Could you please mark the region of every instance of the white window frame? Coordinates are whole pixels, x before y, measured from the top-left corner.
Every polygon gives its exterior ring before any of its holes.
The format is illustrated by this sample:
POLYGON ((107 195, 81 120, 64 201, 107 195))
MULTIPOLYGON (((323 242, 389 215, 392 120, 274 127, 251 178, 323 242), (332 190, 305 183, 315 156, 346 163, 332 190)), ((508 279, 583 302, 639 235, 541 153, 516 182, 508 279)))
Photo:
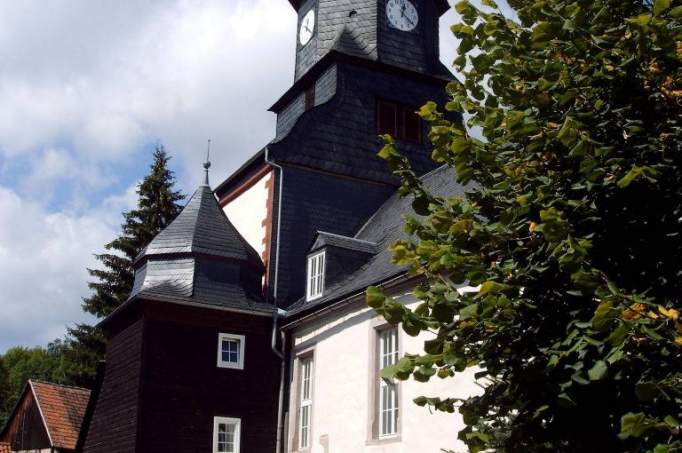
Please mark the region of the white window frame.
POLYGON ((244 370, 245 341, 245 337, 246 336, 226 333, 219 333, 218 338, 217 365, 220 369, 221 368, 244 370), (222 348, 224 340, 233 341, 239 341, 238 363, 228 361, 224 361, 222 357, 222 348))
POLYGON ((298 433, 298 447, 299 451, 309 450, 311 448, 312 430, 313 397, 314 375, 314 359, 313 355, 307 355, 299 358, 299 405, 297 429, 298 433), (308 416, 304 419, 304 413, 308 416), (307 423, 305 426, 304 421, 307 423))
POLYGON ((214 417, 213 442, 213 453, 220 453, 219 448, 218 440, 219 428, 220 425, 229 425, 234 426, 234 452, 228 452, 231 453, 240 453, 241 423, 241 419, 237 418, 221 417, 214 417))
MULTIPOLYGON (((399 395, 399 384, 395 381, 390 381, 382 378, 378 375, 378 385, 377 406, 376 411, 379 422, 377 435, 379 439, 393 438, 399 435, 399 416, 400 412, 399 395)), ((377 368, 378 373, 387 366, 398 363, 400 352, 399 331, 397 327, 391 327, 377 330, 378 345, 377 368)))
POLYGON ((324 291, 326 264, 326 254, 324 250, 309 256, 307 261, 306 284, 306 300, 309 301, 322 297, 324 291))

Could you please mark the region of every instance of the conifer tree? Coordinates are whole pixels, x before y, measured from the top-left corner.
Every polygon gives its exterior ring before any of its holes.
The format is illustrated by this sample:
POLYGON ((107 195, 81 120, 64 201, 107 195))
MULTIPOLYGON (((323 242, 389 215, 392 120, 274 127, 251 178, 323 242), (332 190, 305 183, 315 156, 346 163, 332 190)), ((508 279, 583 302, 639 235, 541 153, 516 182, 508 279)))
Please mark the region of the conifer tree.
MULTIPOLYGON (((162 146, 158 146, 153 153, 154 160, 150 168, 150 172, 138 186, 137 193, 139 197, 136 209, 123 213, 124 219, 121 235, 105 245, 106 252, 95 256, 102 265, 101 269, 87 269, 95 280, 88 284, 94 293, 83 301, 83 310, 101 319, 109 315, 129 297, 134 281, 133 261, 145 246, 162 230, 172 222, 182 209, 180 202, 186 197, 179 191, 174 190, 175 180, 174 174, 168 167, 170 158, 162 146)), ((70 346, 66 352, 68 373, 72 382, 82 385, 92 384, 97 363, 104 355, 105 346, 102 334, 98 328, 83 323, 69 330, 69 340, 70 346)))

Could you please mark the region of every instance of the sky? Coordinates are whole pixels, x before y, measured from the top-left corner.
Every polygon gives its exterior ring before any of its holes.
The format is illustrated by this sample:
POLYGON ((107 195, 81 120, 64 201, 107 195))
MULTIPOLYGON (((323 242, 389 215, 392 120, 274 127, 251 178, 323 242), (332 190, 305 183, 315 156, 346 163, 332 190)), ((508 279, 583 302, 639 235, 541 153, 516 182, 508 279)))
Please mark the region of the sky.
MULTIPOLYGON (((207 140, 212 139, 212 183, 217 184, 274 137, 275 116, 267 110, 293 83, 296 17, 287 0, 135 0, 100 2, 85 0, 25 0, 0 2, 0 254, 0 354, 12 346, 44 345, 64 336, 67 326, 95 320, 81 311, 81 299, 89 295, 87 269, 99 266, 93 255, 120 232, 121 212, 135 206, 137 184, 147 172, 154 147, 161 143, 172 156, 171 167, 176 173, 180 190, 190 194, 200 181, 207 140)), ((455 56, 456 42, 447 28, 459 19, 453 10, 441 18, 441 57, 448 67, 455 56)))

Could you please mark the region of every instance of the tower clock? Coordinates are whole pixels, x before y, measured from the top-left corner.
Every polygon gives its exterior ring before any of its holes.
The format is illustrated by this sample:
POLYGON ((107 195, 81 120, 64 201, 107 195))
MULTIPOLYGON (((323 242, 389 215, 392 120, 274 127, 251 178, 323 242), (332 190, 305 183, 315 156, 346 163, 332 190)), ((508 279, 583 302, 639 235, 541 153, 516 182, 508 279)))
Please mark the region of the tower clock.
POLYGON ((414 4, 407 0, 387 0, 386 11, 389 25, 396 29, 407 32, 415 30, 418 25, 419 19, 418 11, 414 4))

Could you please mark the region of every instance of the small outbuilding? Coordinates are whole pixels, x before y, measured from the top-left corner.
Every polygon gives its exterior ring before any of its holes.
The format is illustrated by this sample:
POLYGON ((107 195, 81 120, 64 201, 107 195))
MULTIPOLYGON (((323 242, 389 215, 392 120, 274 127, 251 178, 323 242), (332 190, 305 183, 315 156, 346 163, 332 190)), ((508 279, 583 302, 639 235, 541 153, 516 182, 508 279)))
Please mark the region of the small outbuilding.
POLYGON ((86 389, 66 386, 33 380, 29 380, 5 427, 0 434, 0 453, 44 452, 55 453, 69 453, 75 451, 81 426, 90 396, 90 391, 86 389))

